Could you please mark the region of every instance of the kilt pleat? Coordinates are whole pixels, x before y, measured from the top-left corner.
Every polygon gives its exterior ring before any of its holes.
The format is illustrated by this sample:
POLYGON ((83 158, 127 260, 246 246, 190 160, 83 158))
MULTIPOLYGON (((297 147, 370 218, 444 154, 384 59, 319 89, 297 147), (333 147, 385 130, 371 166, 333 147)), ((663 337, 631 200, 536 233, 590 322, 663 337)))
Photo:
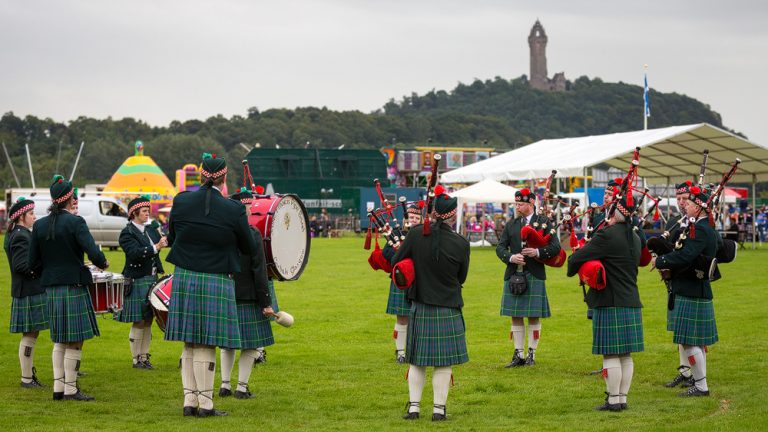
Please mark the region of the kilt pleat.
POLYGON ((392 315, 406 316, 410 313, 411 305, 407 297, 407 291, 398 289, 393 282, 390 282, 389 294, 386 313, 392 315))
POLYGON ((46 288, 47 306, 47 316, 50 327, 51 340, 55 343, 66 343, 83 341, 100 335, 90 295, 87 287, 76 285, 71 286, 50 286, 46 288))
POLYGON ((45 292, 33 295, 19 298, 13 297, 12 302, 10 325, 10 333, 22 333, 38 331, 48 329, 49 325, 47 317, 47 297, 45 292))
POLYGON ((674 331, 674 327, 676 318, 677 305, 675 305, 672 310, 667 309, 667 320, 666 327, 667 331, 674 331))
POLYGON ((228 274, 202 273, 176 267, 174 274, 173 289, 169 307, 168 320, 165 335, 165 340, 200 344, 225 348, 237 349, 241 348, 241 341, 235 300, 234 281, 228 274))
POLYGON ((137 322, 150 319, 154 315, 148 299, 148 292, 154 285, 156 281, 156 277, 151 275, 132 280, 132 285, 130 294, 124 298, 123 309, 117 314, 117 321, 128 323, 137 322))
POLYGON ((465 330, 465 325, 461 309, 435 306, 412 302, 409 318, 409 324, 407 333, 406 362, 419 366, 433 366, 438 367, 465 363, 469 360, 466 343, 465 330))
POLYGON ((257 349, 255 348, 270 346, 274 344, 274 339, 270 319, 262 314, 261 307, 255 303, 237 303, 237 310, 241 340, 241 349, 257 349))
POLYGON ((272 300, 272 304, 271 305, 274 312, 276 313, 280 311, 278 303, 278 300, 275 292, 274 283, 272 279, 268 279, 268 288, 271 300, 272 300))
POLYGON ((593 340, 592 353, 602 355, 615 355, 636 352, 642 352, 644 349, 642 315, 642 309, 635 307, 601 307, 593 309, 593 340))
POLYGON ((712 345, 719 340, 718 335, 713 304, 712 299, 707 299, 695 298, 677 295, 675 299, 675 307, 676 313, 674 317, 673 342, 679 344, 695 346, 707 346, 712 345))
POLYGON ((551 316, 551 312, 546 291, 545 281, 536 278, 529 273, 527 274, 528 288, 525 293, 518 295, 514 295, 510 293, 508 287, 509 281, 504 281, 503 288, 503 293, 501 303, 500 315, 504 316, 519 317, 537 317, 546 318, 551 316))

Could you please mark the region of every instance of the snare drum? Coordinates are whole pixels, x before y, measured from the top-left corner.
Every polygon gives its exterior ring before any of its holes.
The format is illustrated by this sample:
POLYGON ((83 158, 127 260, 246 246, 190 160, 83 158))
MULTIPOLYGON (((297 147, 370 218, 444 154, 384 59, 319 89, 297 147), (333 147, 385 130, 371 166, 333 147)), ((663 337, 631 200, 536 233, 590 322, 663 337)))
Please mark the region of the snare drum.
POLYGON ((91 271, 92 281, 88 288, 95 314, 115 313, 121 310, 123 301, 123 290, 122 275, 115 275, 109 272, 91 271), (119 294, 116 292, 116 288, 113 284, 114 276, 119 276, 120 281, 119 294))
POLYGON ((171 296, 173 276, 172 274, 165 276, 156 283, 149 291, 148 295, 150 304, 154 312, 157 324, 161 331, 165 332, 171 296))
POLYGON ((123 275, 119 273, 112 273, 112 287, 111 294, 113 295, 112 300, 110 303, 113 308, 113 312, 118 312, 123 309, 124 299, 124 289, 125 279, 123 275))
POLYGON ((309 219, 304 205, 297 195, 291 194, 276 194, 267 196, 255 196, 251 205, 248 218, 251 226, 259 230, 262 234, 268 274, 279 281, 295 280, 299 278, 308 262, 310 247, 309 219))

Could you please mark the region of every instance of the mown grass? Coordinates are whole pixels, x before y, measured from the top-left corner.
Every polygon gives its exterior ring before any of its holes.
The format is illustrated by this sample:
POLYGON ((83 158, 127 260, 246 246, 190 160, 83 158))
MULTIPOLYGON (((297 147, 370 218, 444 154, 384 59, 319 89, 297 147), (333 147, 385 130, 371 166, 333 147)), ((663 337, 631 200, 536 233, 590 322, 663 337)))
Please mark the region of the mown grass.
MULTIPOLYGON (((268 363, 255 367, 250 385, 257 398, 245 401, 216 398, 216 407, 229 411, 230 417, 201 420, 181 417, 181 385, 177 363, 182 345, 163 341, 161 332, 155 327, 152 348, 154 371, 132 370, 127 340, 128 326, 109 319, 99 319, 102 336, 85 343, 81 388, 98 399, 94 403, 52 402, 50 388, 39 391, 20 389, 17 351, 19 336, 7 334, 0 339, 0 430, 142 430, 413 430, 430 428, 469 430, 767 430, 766 405, 768 331, 766 289, 766 250, 742 251, 735 263, 722 267, 723 278, 715 287, 715 305, 721 341, 709 349, 708 376, 711 398, 683 399, 661 385, 674 376, 678 362, 676 349, 665 327, 665 290, 655 273, 641 271, 640 284, 644 310, 646 352, 635 355, 635 377, 629 398, 630 409, 618 414, 593 412, 592 408, 603 401, 603 380, 587 373, 600 367, 601 359, 591 354, 591 330, 576 280, 566 278, 563 269, 549 272, 548 290, 553 317, 544 321, 536 367, 508 370, 503 367, 510 357, 509 320, 498 315, 503 267, 491 249, 475 249, 464 293, 470 363, 454 368, 455 382, 448 399, 449 422, 434 425, 427 419, 409 423, 400 419, 407 398, 406 367, 394 363, 392 333, 394 318, 385 314, 388 284, 386 275, 369 269, 361 239, 315 239, 310 262, 300 281, 276 285, 280 305, 296 317, 294 328, 275 327, 277 344, 269 349, 268 363)), ((51 385, 51 343, 47 332, 42 332, 36 352, 37 373, 44 383, 51 385)), ((9 322, 10 294, 5 288, 0 313, 1 323, 9 322)), ((108 252, 113 272, 122 269, 122 252, 108 252)), ((0 264, 0 283, 10 288, 7 264, 0 264)), ((431 385, 428 380, 422 406, 431 406, 431 385)))

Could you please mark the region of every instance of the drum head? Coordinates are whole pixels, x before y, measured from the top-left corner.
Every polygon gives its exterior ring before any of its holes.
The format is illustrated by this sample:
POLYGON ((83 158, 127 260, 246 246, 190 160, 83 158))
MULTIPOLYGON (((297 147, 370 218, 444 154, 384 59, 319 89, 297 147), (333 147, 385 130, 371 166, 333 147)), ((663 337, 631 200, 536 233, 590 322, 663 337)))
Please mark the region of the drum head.
POLYGON ((285 195, 276 206, 269 233, 274 267, 275 272, 280 280, 295 280, 301 275, 308 261, 310 246, 310 237, 308 229, 308 218, 306 210, 302 202, 294 195, 285 195))
POLYGON ((167 312, 168 308, 160 297, 156 293, 164 289, 167 285, 172 284, 172 275, 168 275, 158 281, 150 290, 148 294, 148 298, 151 306, 156 310, 160 312, 167 312))

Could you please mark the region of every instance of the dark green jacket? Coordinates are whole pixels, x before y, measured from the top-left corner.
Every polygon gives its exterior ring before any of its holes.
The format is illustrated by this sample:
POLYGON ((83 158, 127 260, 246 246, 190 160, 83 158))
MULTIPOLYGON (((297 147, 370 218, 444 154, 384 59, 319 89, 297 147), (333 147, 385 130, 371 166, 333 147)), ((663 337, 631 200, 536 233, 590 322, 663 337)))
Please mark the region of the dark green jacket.
POLYGON ((207 185, 202 187, 197 191, 180 193, 174 199, 169 219, 169 231, 167 239, 172 248, 166 259, 175 265, 188 270, 205 273, 240 273, 240 253, 250 255, 255 252, 255 247, 248 223, 245 206, 241 203, 224 197, 215 189, 211 190, 209 215, 205 215, 207 185))
POLYGON ((585 262, 592 260, 600 260, 605 268, 606 276, 606 288, 602 290, 589 289, 586 300, 589 308, 608 307, 642 307, 639 296, 637 282, 638 268, 641 249, 640 238, 630 225, 622 223, 608 226, 598 231, 587 244, 572 254, 568 260, 567 276, 574 276, 585 262), (628 231, 630 231, 632 244, 628 246, 628 231))
MULTIPOLYGON (((505 225, 504 229, 496 249, 496 253, 500 260, 507 265, 504 277, 504 280, 508 280, 513 273, 517 271, 517 265, 510 263, 509 259, 512 255, 522 252, 522 248, 520 232, 524 224, 524 218, 518 217, 505 225)), ((539 224, 538 229, 543 229, 545 233, 550 233, 550 240, 547 246, 538 249, 539 253, 539 259, 542 260, 552 257, 558 254, 561 248, 558 237, 556 233, 556 226, 545 217, 535 213, 531 218, 530 225, 539 224)), ((525 257, 525 263, 524 270, 529 272, 538 279, 546 280, 545 264, 535 258, 525 257)))
POLYGON ((404 242, 397 251, 392 261, 395 264, 407 258, 411 258, 414 262, 415 274, 415 280, 408 292, 408 299, 430 305, 455 308, 463 308, 462 285, 467 277, 469 265, 470 253, 469 242, 445 223, 441 223, 439 259, 435 260, 432 244, 435 234, 436 226, 432 226, 432 234, 428 236, 423 236, 423 225, 412 227, 409 231, 404 242))
POLYGON ((695 234, 693 238, 689 236, 683 240, 682 248, 673 251, 656 259, 656 268, 661 269, 668 269, 672 271, 670 282, 674 294, 689 297, 709 299, 713 298, 710 282, 707 277, 699 279, 693 269, 694 264, 701 254, 710 258, 716 256, 719 240, 719 236, 709 224, 706 217, 697 220, 695 224, 695 234))
MULTIPOLYGON (((641 243, 641 248, 645 247, 647 242, 647 236, 644 231, 640 222, 640 219, 636 215, 632 215, 632 224, 635 228, 635 232, 637 233, 641 243)), ((594 216, 592 220, 592 226, 593 230, 592 237, 596 234, 596 230, 600 223, 605 219, 606 215, 606 211, 602 211, 594 216)), ((605 223, 601 229, 607 226, 605 223)))
POLYGON ((9 237, 5 244, 5 251, 9 262, 11 274, 11 295, 16 298, 20 298, 43 293, 45 289, 41 284, 40 278, 42 269, 39 265, 37 268, 30 267, 28 257, 31 244, 32 234, 30 230, 22 226, 16 225, 12 231, 5 235, 9 237))
POLYGON ((145 230, 146 235, 139 230, 132 222, 129 222, 121 232, 119 238, 119 244, 126 256, 125 264, 122 273, 125 277, 136 279, 143 277, 152 275, 154 267, 157 273, 164 273, 159 254, 155 253, 154 246, 160 239, 159 233, 147 226, 145 230))
POLYGON ((266 261, 264 252, 262 236, 258 230, 250 228, 257 250, 253 255, 241 254, 241 272, 234 274, 235 286, 235 293, 237 302, 254 302, 258 303, 260 307, 265 308, 271 305, 272 301, 269 294, 266 261))
POLYGON ((33 227, 32 240, 28 261, 31 269, 42 264, 42 271, 41 282, 42 286, 80 285, 88 285, 92 281, 90 272, 84 264, 83 257, 85 253, 93 264, 102 269, 106 267, 106 258, 96 244, 83 218, 63 211, 55 217, 54 233, 56 238, 46 239, 52 218, 51 214, 36 221, 33 227))

